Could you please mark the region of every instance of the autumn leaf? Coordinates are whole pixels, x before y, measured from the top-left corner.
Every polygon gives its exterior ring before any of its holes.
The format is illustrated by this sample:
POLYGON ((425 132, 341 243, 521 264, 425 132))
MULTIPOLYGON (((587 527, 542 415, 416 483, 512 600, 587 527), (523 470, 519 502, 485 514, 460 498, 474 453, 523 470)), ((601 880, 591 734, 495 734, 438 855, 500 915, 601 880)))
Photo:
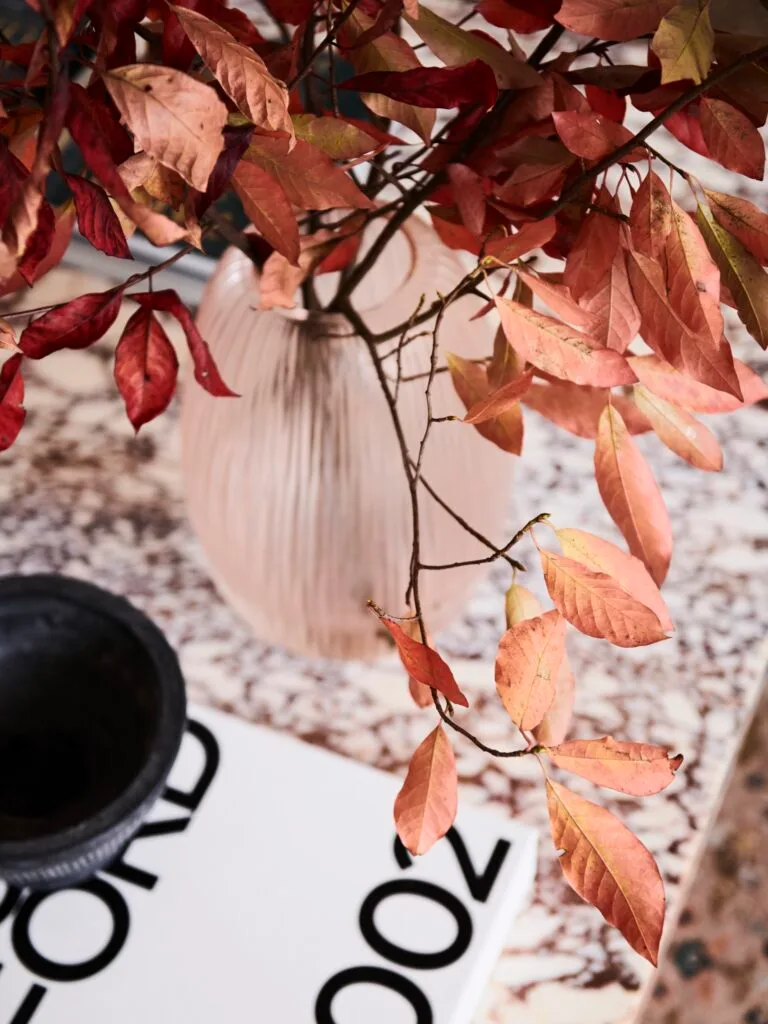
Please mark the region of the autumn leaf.
POLYGON ((608 922, 617 928, 638 953, 656 966, 664 921, 665 901, 662 879, 652 855, 634 835, 610 812, 568 790, 557 782, 547 780, 547 797, 552 838, 556 850, 563 851, 558 861, 569 883, 582 898, 597 908, 608 922))
POLYGON ((641 321, 640 314, 634 299, 628 277, 624 250, 620 248, 616 253, 606 276, 594 289, 583 293, 579 302, 592 319, 591 336, 613 350, 623 354, 636 336, 639 330, 641 321))
POLYGON ((164 165, 176 171, 193 187, 202 192, 206 190, 209 178, 223 145, 222 131, 227 121, 227 110, 211 87, 180 71, 151 64, 134 64, 108 71, 104 80, 112 98, 143 150, 155 157, 164 165))
MULTIPOLYGON (((596 439, 600 417, 606 405, 610 393, 608 389, 585 387, 553 379, 547 384, 533 384, 526 392, 521 401, 527 406, 568 432, 587 439, 596 439)), ((620 412, 631 434, 645 433, 651 429, 650 425, 634 404, 620 395, 611 395, 611 401, 620 412)))
POLYGON ((759 132, 746 115, 730 104, 722 100, 703 96, 700 105, 700 116, 702 133, 712 158, 726 168, 758 180, 762 180, 765 168, 765 145, 759 132))
POLYGON ((666 749, 649 744, 615 740, 608 736, 592 740, 573 740, 550 748, 545 752, 556 766, 586 779, 598 785, 631 795, 643 797, 659 793, 671 783, 683 760, 682 754, 670 758, 666 749))
POLYGON ((652 40, 651 47, 661 63, 661 84, 685 80, 689 80, 698 85, 707 75, 713 59, 715 37, 710 17, 708 0, 690 0, 672 8, 662 20, 652 40))
POLYGON ((650 170, 635 193, 630 211, 630 225, 633 247, 647 257, 658 258, 663 250, 672 225, 672 208, 669 193, 662 181, 656 173, 650 170))
POLYGON ((402 843, 412 855, 425 854, 452 827, 457 811, 457 773, 454 753, 442 726, 438 725, 417 748, 411 759, 405 781, 395 800, 394 812, 396 829, 402 843))
POLYGON ((485 179, 467 166, 459 163, 451 163, 446 170, 457 209, 464 225, 474 236, 480 236, 483 232, 486 214, 486 196, 485 179))
POLYGON ((256 163, 278 183, 290 202, 306 210, 324 210, 342 207, 369 209, 374 205, 342 168, 336 166, 324 152, 311 144, 297 140, 290 153, 285 140, 257 137, 245 154, 245 161, 256 163))
POLYGON ((450 67, 465 65, 474 60, 482 61, 494 72, 499 89, 522 89, 536 87, 540 82, 534 69, 486 36, 468 31, 446 20, 428 8, 419 5, 418 19, 405 14, 404 20, 440 60, 450 67))
POLYGON ((613 91, 602 88, 594 84, 587 84, 585 88, 585 94, 590 106, 595 112, 620 124, 625 120, 627 102, 626 98, 613 91))
POLYGON ((597 341, 554 319, 527 308, 520 303, 497 297, 496 304, 506 336, 526 360, 541 370, 572 383, 606 387, 634 382, 634 375, 624 357, 615 351, 601 347, 597 341))
POLYGON ((156 311, 163 311, 172 315, 178 322, 184 332, 193 364, 195 380, 210 394, 217 397, 240 397, 224 383, 208 346, 199 331, 190 313, 176 292, 170 288, 157 291, 141 293, 132 293, 130 297, 144 308, 156 311))
POLYGON ((26 412, 23 407, 24 395, 24 383, 21 369, 23 358, 21 354, 16 354, 7 360, 0 370, 0 451, 5 451, 14 443, 26 419, 26 412))
POLYGON ((505 597, 505 612, 507 629, 526 619, 531 619, 541 616, 543 612, 542 606, 536 597, 528 590, 520 584, 513 583, 507 591, 505 597))
MULTIPOLYGON (((617 218, 592 210, 584 218, 567 260, 564 273, 564 282, 577 302, 582 295, 593 290, 599 286, 607 275, 619 247, 622 224, 617 218)), ((602 208, 614 211, 618 209, 616 200, 603 187, 596 199, 596 205, 602 208)))
POLYGON ((581 564, 595 573, 601 573, 608 576, 628 594, 654 613, 665 631, 670 631, 674 629, 666 604, 659 590, 642 561, 608 541, 586 531, 572 528, 560 528, 555 531, 565 557, 581 564))
POLYGON ((697 221, 710 252, 720 271, 722 279, 733 297, 740 318, 749 332, 765 350, 768 345, 768 276, 754 257, 739 241, 717 222, 711 211, 704 204, 698 204, 697 221))
POLYGON ((710 430, 687 412, 639 385, 635 385, 633 393, 635 402, 651 423, 655 432, 666 446, 696 468, 716 472, 721 470, 723 465, 723 455, 717 440, 710 430))
POLYGON ((640 382, 648 389, 663 398, 680 406, 688 411, 707 414, 732 412, 743 406, 768 399, 768 387, 761 377, 739 360, 733 361, 743 396, 743 402, 729 394, 704 385, 681 373, 655 354, 643 356, 631 356, 629 361, 640 382))
POLYGON ((501 237, 493 238, 488 241, 485 247, 486 254, 494 257, 504 263, 510 263, 534 249, 542 246, 552 239, 555 233, 557 225, 554 216, 538 221, 534 221, 523 225, 516 233, 501 237))
POLYGON ((511 718, 521 730, 528 731, 539 725, 554 699, 556 683, 565 653, 565 620, 558 611, 550 611, 532 619, 524 619, 510 627, 501 638, 495 664, 496 687, 500 698, 511 718))
POLYGON ((532 33, 548 27, 552 24, 553 18, 560 5, 560 0, 481 0, 474 9, 491 24, 522 34, 532 33))
POLYGON ((531 137, 519 140, 507 153, 507 160, 515 163, 512 173, 503 183, 496 186, 494 193, 500 202, 513 208, 526 207, 552 197, 561 190, 568 171, 576 160, 560 142, 541 138, 531 137))
POLYGON ((86 293, 61 306, 55 307, 35 320, 23 331, 19 344, 25 355, 33 359, 39 359, 61 349, 81 349, 87 347, 102 337, 116 319, 123 297, 122 287, 99 293, 86 293))
MULTIPOLYGON (((447 353, 446 358, 454 387, 465 408, 469 410, 485 399, 491 390, 486 369, 477 364, 456 355, 447 353)), ((476 428, 481 435, 504 451, 519 455, 522 449, 523 435, 523 421, 519 404, 513 404, 511 408, 491 420, 475 424, 476 428)))
POLYGON ((754 204, 743 198, 728 195, 707 189, 703 189, 716 220, 742 243, 761 264, 768 265, 768 216, 754 204))
POLYGON ((80 233, 96 248, 107 255, 127 259, 133 259, 122 227, 105 191, 97 184, 77 175, 67 174, 64 178, 73 195, 80 233))
POLYGON ((510 408, 517 404, 530 386, 532 379, 532 371, 529 370, 495 390, 469 408, 464 418, 464 422, 471 424, 483 423, 500 416, 509 411, 510 408))
POLYGON ((703 384, 740 398, 741 393, 730 347, 723 338, 714 346, 708 330, 705 338, 693 332, 668 300, 663 271, 657 262, 637 252, 631 251, 628 255, 627 267, 634 297, 641 315, 641 335, 654 351, 677 369, 703 384))
MULTIPOLYGON (((374 19, 357 7, 339 33, 344 54, 358 73, 408 71, 422 66, 412 47, 398 35, 390 31, 385 32, 373 40, 363 43, 359 43, 375 24, 374 19)), ((395 121, 414 131, 425 143, 429 142, 436 116, 435 110, 416 107, 375 93, 363 93, 360 98, 370 110, 381 117, 395 121)))
POLYGON ((288 110, 288 91, 284 83, 273 77, 262 59, 249 47, 239 42, 225 29, 197 11, 170 5, 197 51, 222 87, 241 112, 253 122, 261 132, 293 137, 294 129, 288 110))
POLYGON ((632 553, 643 561, 656 583, 661 585, 666 575, 671 557, 672 541, 670 520, 657 483, 648 464, 630 435, 622 418, 616 409, 608 405, 601 415, 595 451, 595 476, 602 499, 610 515, 624 536, 632 553))
POLYGON ((293 265, 298 264, 300 249, 298 225, 291 204, 282 187, 270 174, 257 164, 247 160, 241 160, 237 166, 232 177, 232 185, 241 201, 246 215, 264 238, 293 265))
POLYGON ((665 251, 667 262, 667 284, 669 303, 684 321, 692 333, 714 346, 719 344, 723 335, 723 319, 720 307, 720 274, 708 251, 705 241, 692 218, 673 201, 672 206, 671 229, 666 241, 665 251))
POLYGON ((178 370, 178 361, 172 345, 160 323, 149 309, 140 308, 128 320, 116 348, 114 372, 116 384, 125 402, 128 417, 137 433, 140 427, 154 418, 166 409, 174 393, 178 370))
POLYGON ((556 745, 562 742, 567 735, 572 721, 575 696, 575 689, 574 678, 566 657, 564 657, 556 682, 554 696, 551 704, 540 723, 532 731, 533 736, 537 743, 543 745, 556 745))
POLYGON ((674 0, 611 0, 565 0, 555 18, 559 23, 574 32, 607 40, 626 41, 655 31, 661 19, 675 4, 674 0))
MULTIPOLYGON (((292 119, 296 137, 319 148, 333 160, 354 160, 382 149, 386 142, 382 143, 374 136, 366 131, 359 125, 347 119, 333 116, 318 116, 311 114, 293 114, 292 119)), ((390 137, 391 141, 395 141, 394 137, 390 137)))
MULTIPOLYGON (((625 127, 592 111, 588 112, 572 111, 555 111, 552 116, 557 133, 563 143, 571 153, 583 159, 594 161, 600 160, 632 138, 632 133, 625 127)), ((638 147, 621 159, 623 163, 643 158, 645 150, 638 147)))
POLYGON ((469 706, 466 696, 461 692, 449 667, 436 651, 408 635, 398 623, 383 616, 379 616, 381 622, 390 633, 394 640, 402 662, 409 676, 426 686, 436 689, 452 703, 465 707, 469 706))
POLYGON ((488 110, 494 104, 498 95, 498 89, 493 71, 483 60, 476 59, 458 67, 420 67, 402 71, 374 71, 355 76, 339 84, 339 88, 345 90, 355 90, 365 94, 378 93, 396 101, 418 107, 450 109, 475 104, 488 110))
POLYGON ((533 294, 544 302, 554 313, 565 321, 592 336, 594 331, 599 330, 599 320, 573 299, 567 286, 563 284, 559 284, 537 276, 521 268, 516 268, 518 280, 526 284, 533 294))

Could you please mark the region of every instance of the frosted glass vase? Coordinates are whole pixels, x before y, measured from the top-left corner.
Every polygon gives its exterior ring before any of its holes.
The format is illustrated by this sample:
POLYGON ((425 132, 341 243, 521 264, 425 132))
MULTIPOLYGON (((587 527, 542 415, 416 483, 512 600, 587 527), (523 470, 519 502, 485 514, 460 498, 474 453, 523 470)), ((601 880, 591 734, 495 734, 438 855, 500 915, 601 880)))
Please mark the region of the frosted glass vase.
MULTIPOLYGON (((263 641, 280 644, 297 653, 344 658, 368 657, 381 649, 380 627, 365 603, 371 598, 393 614, 403 613, 412 540, 409 496, 393 424, 367 349, 342 316, 298 309, 259 311, 258 276, 247 258, 235 249, 224 255, 205 293, 197 320, 225 379, 241 398, 214 398, 188 380, 182 403, 183 470, 190 518, 205 550, 213 579, 224 596, 263 641)), ((499 544, 511 492, 513 457, 495 448, 468 425, 452 422, 433 425, 423 463, 423 478, 457 514, 499 544)), ((450 290, 465 272, 456 254, 444 248, 427 225, 412 218, 354 294, 355 306, 372 332, 381 333, 408 319, 424 293, 427 303, 450 290)), ((488 552, 421 488, 421 561, 435 565, 480 557, 488 552)), ((484 566, 422 572, 422 599, 429 628, 435 632, 459 613, 484 566)), ((445 351, 476 359, 488 355, 493 344, 487 319, 469 322, 479 300, 467 297, 450 306, 440 328, 440 367, 445 367, 445 351)), ((400 385, 397 404, 410 451, 416 455, 426 420, 423 377, 400 385)), ((427 333, 402 348, 402 377, 407 378, 427 372, 432 341, 427 333)), ((433 415, 464 414, 447 372, 439 372, 433 384, 433 415)), ((393 355, 384 362, 391 379, 397 374, 393 355)), ((327 292, 334 285, 321 276, 316 285, 327 292)), ((379 345, 382 352, 394 351, 396 339, 379 345)))

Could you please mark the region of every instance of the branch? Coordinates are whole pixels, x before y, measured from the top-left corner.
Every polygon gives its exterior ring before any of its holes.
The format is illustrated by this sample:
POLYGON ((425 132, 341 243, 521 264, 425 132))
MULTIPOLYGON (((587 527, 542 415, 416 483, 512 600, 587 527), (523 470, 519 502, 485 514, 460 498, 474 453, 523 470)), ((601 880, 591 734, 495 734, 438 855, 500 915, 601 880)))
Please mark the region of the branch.
POLYGON ((337 32, 351 17, 361 0, 351 0, 345 10, 335 22, 332 28, 309 54, 306 59, 303 67, 287 85, 288 91, 291 91, 311 72, 314 62, 321 53, 335 42, 337 32))

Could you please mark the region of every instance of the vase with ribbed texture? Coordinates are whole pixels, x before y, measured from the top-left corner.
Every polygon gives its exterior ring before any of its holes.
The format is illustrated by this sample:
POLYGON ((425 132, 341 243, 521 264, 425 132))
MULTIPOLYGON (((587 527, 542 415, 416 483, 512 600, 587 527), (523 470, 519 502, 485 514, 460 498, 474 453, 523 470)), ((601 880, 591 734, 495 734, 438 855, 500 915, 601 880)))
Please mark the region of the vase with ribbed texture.
MULTIPOLYGON (((197 320, 224 378, 241 398, 215 398, 188 381, 182 404, 183 471, 190 519, 203 545, 212 577, 223 595, 263 641, 280 644, 297 653, 344 658, 369 657, 381 649, 380 626, 365 604, 370 598, 393 614, 403 614, 412 542, 411 508, 397 437, 368 349, 343 316, 301 309, 260 311, 258 276, 249 260, 235 249, 224 255, 205 293, 197 320)), ((469 426, 452 421, 432 426, 423 462, 423 479, 457 514, 494 542, 500 543, 510 497, 513 457, 497 449, 469 426)), ((444 247, 426 224, 412 218, 355 292, 354 304, 370 330, 378 335, 407 320, 425 294, 427 302, 450 291, 465 272, 456 254, 444 247)), ((433 417, 464 413, 445 368, 446 351, 477 359, 488 355, 493 344, 487 319, 469 321, 479 302, 467 296, 449 307, 439 329, 439 369, 432 390, 433 417)), ((409 449, 415 457, 426 421, 425 380, 432 344, 429 322, 412 333, 428 331, 402 347, 397 407, 409 449)), ((482 557, 489 552, 461 526, 422 488, 420 492, 421 559, 424 564, 442 564, 482 557)), ((422 572, 422 599, 428 627, 436 632, 460 612, 484 565, 422 572)), ((393 383, 397 373, 395 356, 384 359, 393 383)), ((396 339, 379 344, 382 354, 396 349, 396 339)))

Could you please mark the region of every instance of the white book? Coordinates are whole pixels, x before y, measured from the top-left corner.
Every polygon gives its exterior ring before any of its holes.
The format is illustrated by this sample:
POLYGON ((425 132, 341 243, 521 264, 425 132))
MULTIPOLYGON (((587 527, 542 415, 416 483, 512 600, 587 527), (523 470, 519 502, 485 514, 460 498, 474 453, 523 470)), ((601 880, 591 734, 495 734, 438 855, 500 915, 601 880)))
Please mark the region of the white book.
POLYGON ((517 914, 529 898, 536 865, 536 832, 496 814, 461 806, 455 829, 427 855, 413 860, 396 841, 391 807, 400 782, 396 777, 211 709, 193 706, 187 733, 164 795, 116 865, 81 886, 32 896, 0 888, 0 1024, 468 1024, 517 914))

